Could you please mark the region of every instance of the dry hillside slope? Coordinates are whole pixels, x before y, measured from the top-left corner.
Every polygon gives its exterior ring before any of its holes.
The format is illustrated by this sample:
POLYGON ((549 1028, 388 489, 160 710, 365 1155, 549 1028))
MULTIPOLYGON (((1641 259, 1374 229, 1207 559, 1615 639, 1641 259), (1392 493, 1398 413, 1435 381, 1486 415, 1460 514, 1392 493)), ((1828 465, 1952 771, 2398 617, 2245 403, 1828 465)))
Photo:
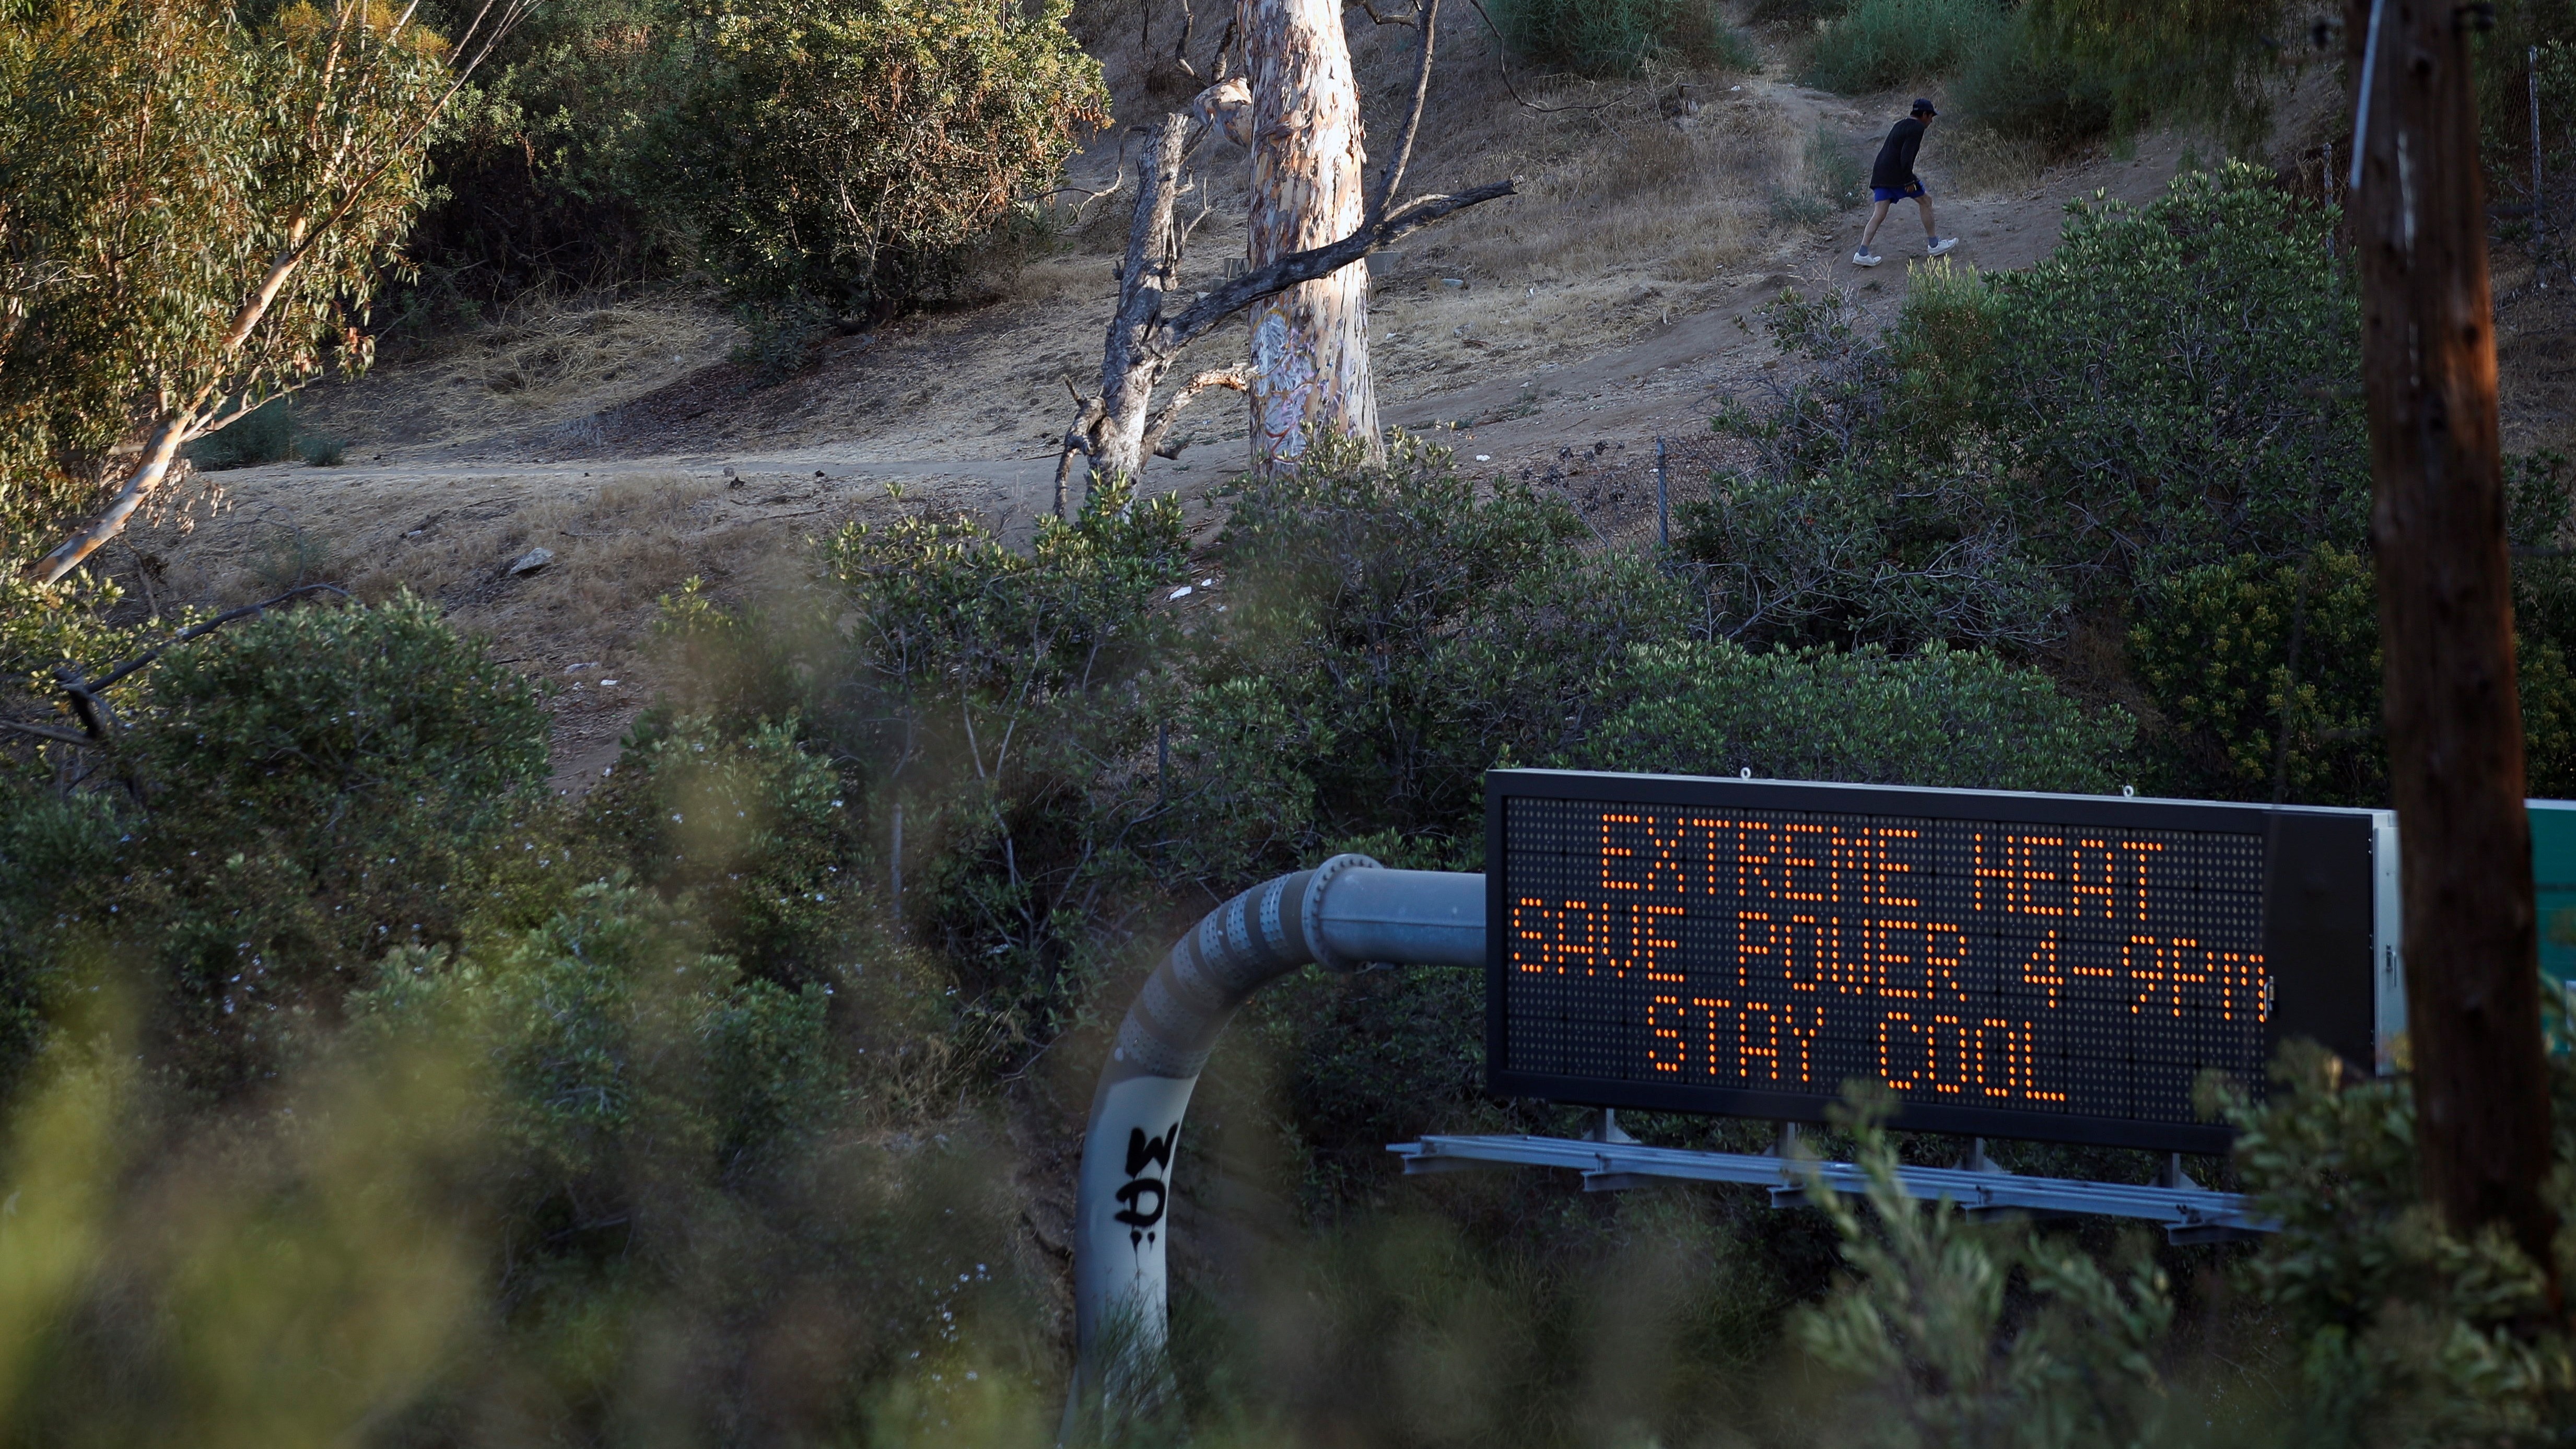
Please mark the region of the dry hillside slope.
MULTIPOLYGON (((1065 384, 1093 385, 1125 222, 1119 196, 1077 208, 1067 195, 1053 246, 953 305, 823 347, 806 373, 757 391, 727 355, 738 337, 724 310, 673 290, 626 301, 533 302, 492 326, 399 350, 370 377, 307 398, 302 425, 349 440, 344 466, 273 465, 218 474, 222 507, 194 524, 137 531, 111 562, 159 600, 241 601, 300 578, 333 577, 375 596, 405 585, 433 596, 525 670, 557 680, 559 785, 594 777, 654 682, 637 646, 658 596, 693 574, 737 596, 795 578, 801 537, 892 508, 968 509, 1021 531, 1047 506, 1057 439, 1073 411, 1065 384), (510 563, 538 546, 555 555, 543 570, 513 576, 510 563)), ((1847 284, 1880 316, 1901 302, 1914 218, 1894 215, 1881 242, 1891 264, 1864 274, 1847 264, 1865 212, 1815 202, 1834 156, 1863 167, 1903 97, 1851 101, 1762 74, 1678 74, 1623 85, 1516 83, 1541 111, 1514 99, 1490 34, 1454 23, 1435 75, 1415 184, 1435 191, 1518 173, 1528 194, 1468 213, 1375 261, 1371 332, 1385 418, 1452 443, 1476 472, 1520 474, 1564 488, 1607 535, 1651 530, 1654 440, 1672 440, 1676 494, 1705 487, 1712 402, 1779 364, 1751 315, 1782 288, 1847 284)), ((2053 247, 2066 204, 2102 193, 2137 202, 2161 191, 2190 149, 2184 137, 2151 137, 2132 154, 2035 171, 1960 132, 1934 132, 1921 166, 1966 266, 2024 267, 2053 247)), ((2564 416, 2565 294, 2533 291, 2500 254, 2511 428, 2521 444, 2556 441, 2564 416)), ((1177 493, 1207 528, 1206 496, 1244 457, 1240 406, 1223 394, 1185 421, 1183 456, 1149 468, 1146 488, 1177 493)), ((1244 152, 1217 137, 1195 167, 1206 212, 1186 261, 1189 274, 1214 278, 1242 256, 1244 152)), ((1189 87, 1127 40, 1103 46, 1123 127, 1182 103, 1189 87)), ((1413 32, 1372 26, 1354 9, 1355 44, 1377 134, 1390 135, 1413 32)), ((1113 128, 1074 163, 1078 183, 1099 188, 1116 172, 1121 131, 1113 128)), ((1200 343, 1191 364, 1240 360, 1245 335, 1228 327, 1200 343)))

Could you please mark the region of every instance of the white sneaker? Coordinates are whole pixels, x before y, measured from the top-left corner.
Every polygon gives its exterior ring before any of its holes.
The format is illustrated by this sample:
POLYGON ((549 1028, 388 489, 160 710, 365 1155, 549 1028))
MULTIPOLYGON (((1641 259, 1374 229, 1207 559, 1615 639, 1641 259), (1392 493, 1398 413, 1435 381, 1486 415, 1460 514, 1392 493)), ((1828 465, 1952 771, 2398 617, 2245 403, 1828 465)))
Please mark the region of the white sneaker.
POLYGON ((1856 250, 1852 257, 1853 265, 1864 267, 1875 267, 1881 264, 1883 257, 1864 250, 1856 250))
POLYGON ((1928 258, 1941 256, 1957 246, 1960 239, 1955 237, 1932 239, 1928 241, 1925 256, 1928 258))

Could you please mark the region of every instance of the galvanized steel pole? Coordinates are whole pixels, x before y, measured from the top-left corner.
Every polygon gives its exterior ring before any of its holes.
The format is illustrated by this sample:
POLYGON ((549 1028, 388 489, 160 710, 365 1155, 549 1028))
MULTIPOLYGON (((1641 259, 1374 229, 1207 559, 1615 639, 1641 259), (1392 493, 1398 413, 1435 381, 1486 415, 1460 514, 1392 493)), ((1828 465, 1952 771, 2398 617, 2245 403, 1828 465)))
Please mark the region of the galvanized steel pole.
POLYGON ((1160 1388, 1167 1331, 1168 1219, 1180 1126, 1192 1091, 1219 1034, 1237 1008, 1263 986, 1311 963, 1346 974, 1374 962, 1481 966, 1485 959, 1486 916, 1483 875, 1386 869, 1363 855, 1343 855, 1244 892, 1206 916, 1151 975, 1124 1019, 1096 1091, 1079 1170, 1075 1231, 1077 1365, 1064 1420, 1064 1437, 1074 1438, 1088 1409, 1117 1415, 1151 1400, 1160 1388))

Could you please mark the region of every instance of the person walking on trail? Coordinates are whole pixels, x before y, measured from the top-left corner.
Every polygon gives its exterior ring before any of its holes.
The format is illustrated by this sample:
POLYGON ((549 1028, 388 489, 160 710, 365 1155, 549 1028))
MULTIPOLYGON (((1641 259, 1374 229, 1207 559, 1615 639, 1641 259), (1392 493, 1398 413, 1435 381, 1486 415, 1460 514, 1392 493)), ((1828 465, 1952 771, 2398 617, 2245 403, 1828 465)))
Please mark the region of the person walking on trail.
POLYGON ((1909 116, 1893 125, 1875 160, 1870 177, 1874 206, 1853 262, 1856 266, 1875 267, 1884 260, 1871 246, 1893 203, 1906 197, 1917 201, 1926 234, 1926 257, 1938 257, 1958 245, 1957 237, 1941 238, 1937 232, 1931 199, 1912 169, 1924 135, 1938 113, 1929 98, 1915 98, 1909 116))

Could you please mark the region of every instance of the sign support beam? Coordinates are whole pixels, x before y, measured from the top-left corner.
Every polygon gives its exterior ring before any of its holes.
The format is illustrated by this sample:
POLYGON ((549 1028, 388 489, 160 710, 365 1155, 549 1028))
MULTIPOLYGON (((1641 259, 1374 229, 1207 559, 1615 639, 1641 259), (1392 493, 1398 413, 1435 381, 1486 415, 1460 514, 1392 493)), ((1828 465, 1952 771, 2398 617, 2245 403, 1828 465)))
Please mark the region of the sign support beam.
MULTIPOLYGON (((1774 1207, 1804 1206, 1813 1187, 1854 1194, 1867 1191, 1867 1173, 1857 1164, 1574 1140, 1511 1136, 1432 1136, 1388 1148, 1403 1160, 1406 1175, 1463 1170, 1476 1165, 1544 1166, 1581 1172, 1587 1190, 1633 1187, 1648 1179, 1725 1183, 1769 1187, 1774 1207)), ((1921 1201, 1951 1201, 1973 1216, 2080 1214, 2116 1216, 2160 1222, 2176 1244, 2243 1240, 2281 1228, 2246 1196, 2198 1188, 2187 1180, 2143 1186, 2024 1176, 1990 1169, 1902 1166, 1896 1176, 1907 1195, 1921 1201)))

